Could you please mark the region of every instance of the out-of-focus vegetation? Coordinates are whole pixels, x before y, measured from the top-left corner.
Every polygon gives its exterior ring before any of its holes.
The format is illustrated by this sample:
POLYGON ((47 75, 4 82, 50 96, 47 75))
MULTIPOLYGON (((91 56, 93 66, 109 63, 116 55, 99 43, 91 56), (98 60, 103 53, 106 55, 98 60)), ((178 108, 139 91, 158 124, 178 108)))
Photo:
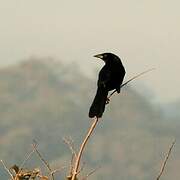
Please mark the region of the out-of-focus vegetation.
MULTIPOLYGON (((9 167, 15 164, 20 165, 26 155, 31 149, 31 144, 34 138, 40 143, 39 148, 49 162, 55 167, 68 164, 71 157, 71 153, 67 147, 62 141, 62 137, 71 136, 77 146, 83 138, 91 121, 88 117, 88 109, 93 99, 96 88, 96 82, 83 75, 76 64, 66 66, 51 59, 30 59, 18 65, 5 68, 0 70, 0 159, 3 159, 9 167)), ((111 98, 111 102, 106 108, 102 122, 100 122, 86 149, 83 159, 86 163, 84 173, 88 172, 100 165, 102 167, 89 179, 100 180, 118 179, 129 180, 145 180, 155 179, 158 172, 165 153, 174 138, 176 138, 177 142, 173 153, 169 161, 164 174, 164 180, 175 179, 179 179, 180 177, 178 170, 180 166, 180 148, 179 143, 180 135, 179 131, 180 127, 179 115, 177 106, 169 106, 166 113, 157 105, 151 103, 146 95, 139 95, 132 87, 128 86, 123 88, 120 95, 115 95, 111 98)), ((26 166, 33 167, 37 167, 41 164, 37 158, 32 157, 26 166)), ((7 180, 6 173, 1 166, 0 171, 1 179, 7 180)))

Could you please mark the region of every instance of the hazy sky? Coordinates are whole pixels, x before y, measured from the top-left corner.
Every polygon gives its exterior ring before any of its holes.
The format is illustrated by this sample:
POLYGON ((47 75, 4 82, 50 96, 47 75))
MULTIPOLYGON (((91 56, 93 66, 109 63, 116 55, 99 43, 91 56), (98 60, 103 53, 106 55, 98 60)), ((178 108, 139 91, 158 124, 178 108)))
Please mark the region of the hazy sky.
POLYGON ((127 78, 148 68, 155 67, 155 71, 141 78, 131 85, 139 89, 143 86, 142 90, 152 89, 158 101, 173 101, 180 98, 180 80, 179 76, 180 66, 180 13, 179 9, 180 5, 180 1, 176 0, 117 0, 77 0, 73 1, 67 0, 0 0, 0 65, 2 66, 13 63, 31 56, 51 56, 68 62, 73 61, 82 62, 82 68, 88 72, 97 66, 98 68, 102 65, 97 63, 92 56, 97 53, 111 51, 117 54, 122 58, 127 70, 127 78))

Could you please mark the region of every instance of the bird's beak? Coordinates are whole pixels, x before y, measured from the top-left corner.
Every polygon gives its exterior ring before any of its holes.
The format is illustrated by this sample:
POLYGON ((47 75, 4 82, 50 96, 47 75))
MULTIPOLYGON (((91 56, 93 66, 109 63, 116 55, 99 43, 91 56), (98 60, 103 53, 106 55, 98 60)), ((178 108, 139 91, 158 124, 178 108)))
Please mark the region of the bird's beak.
POLYGON ((103 59, 103 54, 97 54, 99 55, 94 55, 94 57, 98 58, 103 59))

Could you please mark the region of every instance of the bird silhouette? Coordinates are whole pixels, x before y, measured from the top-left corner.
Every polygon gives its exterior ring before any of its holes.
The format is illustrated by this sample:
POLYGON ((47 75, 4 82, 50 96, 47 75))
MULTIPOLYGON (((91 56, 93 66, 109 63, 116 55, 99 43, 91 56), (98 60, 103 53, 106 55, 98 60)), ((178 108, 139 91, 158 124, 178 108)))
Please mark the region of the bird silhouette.
POLYGON ((89 111, 89 117, 91 118, 95 117, 99 118, 102 117, 103 113, 105 109, 105 106, 108 100, 108 92, 115 89, 118 92, 116 93, 120 93, 120 87, 123 81, 125 74, 125 69, 122 63, 120 58, 114 54, 110 53, 103 53, 101 54, 96 55, 93 57, 99 58, 105 62, 105 64, 99 73, 97 85, 97 91, 94 99, 89 111))

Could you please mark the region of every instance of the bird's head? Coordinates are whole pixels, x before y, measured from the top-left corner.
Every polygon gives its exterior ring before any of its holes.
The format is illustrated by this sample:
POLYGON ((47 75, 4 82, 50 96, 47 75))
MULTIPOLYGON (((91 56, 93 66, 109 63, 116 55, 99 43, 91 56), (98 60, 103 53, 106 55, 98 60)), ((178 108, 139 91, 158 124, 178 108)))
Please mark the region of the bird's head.
POLYGON ((98 54, 93 57, 95 57, 100 59, 104 61, 105 62, 106 62, 113 59, 119 59, 119 57, 114 54, 110 53, 101 53, 103 54, 98 54))

